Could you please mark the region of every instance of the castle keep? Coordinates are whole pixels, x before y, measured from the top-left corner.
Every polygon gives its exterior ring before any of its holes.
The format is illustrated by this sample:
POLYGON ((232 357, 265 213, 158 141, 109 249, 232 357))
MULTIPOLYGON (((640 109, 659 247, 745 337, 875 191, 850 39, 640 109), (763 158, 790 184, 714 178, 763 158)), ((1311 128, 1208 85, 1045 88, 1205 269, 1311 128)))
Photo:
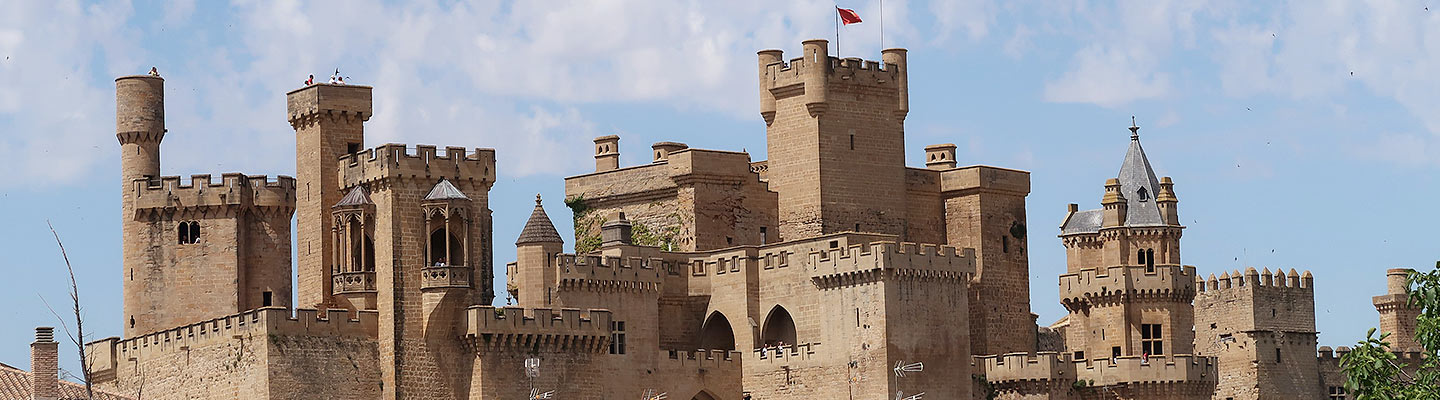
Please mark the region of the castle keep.
MULTIPOLYGON (((88 344, 97 386, 122 396, 165 399, 628 399, 734 400, 745 399, 1240 399, 1345 398, 1334 350, 1316 347, 1313 277, 1308 273, 1249 269, 1208 276, 1181 262, 1179 200, 1171 177, 1156 178, 1135 126, 1118 175, 1104 183, 1100 209, 1082 211, 1072 203, 1058 234, 1069 258, 1064 271, 1054 270, 1067 317, 1046 328, 1038 328, 1029 300, 1028 172, 989 166, 961 166, 953 144, 927 145, 922 167, 907 166, 904 125, 910 111, 906 50, 884 49, 879 61, 831 57, 825 40, 809 40, 794 59, 775 49, 758 52, 758 91, 769 159, 756 161, 746 152, 698 149, 672 141, 652 144, 649 164, 620 166, 620 136, 594 139, 595 171, 565 178, 565 200, 576 228, 569 253, 551 218, 556 202, 537 197, 503 276, 512 306, 495 306, 491 190, 498 176, 494 149, 393 144, 366 147, 365 126, 374 111, 368 86, 317 84, 287 92, 286 118, 296 134, 296 177, 194 175, 188 180, 159 176, 161 140, 165 137, 164 80, 156 75, 117 78, 117 137, 121 145, 124 335, 88 344)), ((1413 333, 1414 311, 1404 308, 1404 270, 1395 270, 1389 294, 1374 299, 1386 332, 1413 333)))

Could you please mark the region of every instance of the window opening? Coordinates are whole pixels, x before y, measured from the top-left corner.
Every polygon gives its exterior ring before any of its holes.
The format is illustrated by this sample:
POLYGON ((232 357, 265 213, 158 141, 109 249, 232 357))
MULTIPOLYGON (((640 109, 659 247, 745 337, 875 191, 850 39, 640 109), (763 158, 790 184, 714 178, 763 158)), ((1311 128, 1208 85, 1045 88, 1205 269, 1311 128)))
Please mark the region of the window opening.
POLYGON ((611 341, 609 351, 610 354, 626 354, 625 321, 611 321, 611 328, 612 332, 611 337, 611 341))
POLYGON ((1163 348, 1162 329, 1160 324, 1141 324, 1142 350, 1145 354, 1155 355, 1164 353, 1163 348))
POLYGON ((264 291, 262 294, 262 306, 268 307, 273 305, 272 302, 272 291, 264 291))

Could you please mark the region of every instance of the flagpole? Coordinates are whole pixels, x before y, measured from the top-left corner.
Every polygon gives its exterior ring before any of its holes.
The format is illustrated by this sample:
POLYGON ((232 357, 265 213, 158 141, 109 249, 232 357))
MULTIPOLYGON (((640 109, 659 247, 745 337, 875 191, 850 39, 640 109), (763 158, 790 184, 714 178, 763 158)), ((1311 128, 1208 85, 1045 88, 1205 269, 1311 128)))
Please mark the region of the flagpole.
POLYGON ((841 54, 841 48, 840 46, 841 42, 840 38, 839 21, 839 9, 838 4, 835 7, 834 15, 835 19, 835 27, 837 40, 836 41, 836 54, 837 58, 844 58, 841 54))
POLYGON ((884 49, 884 29, 883 6, 883 0, 878 0, 879 4, 880 28, 880 47, 883 52, 884 49))

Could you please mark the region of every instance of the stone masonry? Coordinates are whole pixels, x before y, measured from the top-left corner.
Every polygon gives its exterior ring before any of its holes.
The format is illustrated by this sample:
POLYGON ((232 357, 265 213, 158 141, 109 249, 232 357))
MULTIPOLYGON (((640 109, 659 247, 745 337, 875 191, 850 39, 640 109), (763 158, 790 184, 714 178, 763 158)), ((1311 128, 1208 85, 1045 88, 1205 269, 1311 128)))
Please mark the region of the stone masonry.
MULTIPOLYGON (((495 149, 393 144, 366 147, 364 129, 374 110, 369 86, 315 84, 287 92, 286 118, 296 133, 296 177, 194 175, 188 180, 158 176, 165 129, 164 80, 157 76, 127 76, 116 79, 116 136, 121 147, 124 335, 88 343, 94 383, 108 394, 145 399, 689 399, 1240 399, 1345 398, 1336 350, 1316 346, 1313 278, 1309 273, 1248 269, 1202 279, 1196 267, 1181 264, 1178 200, 1171 177, 1156 177, 1134 127, 1119 174, 1105 182, 1099 209, 1081 211, 1071 203, 1058 235, 1068 259, 1057 285, 1067 317, 1043 329, 1030 311, 1026 171, 959 163, 954 143, 925 146, 924 168, 906 165, 904 124, 909 112, 907 50, 886 48, 878 61, 830 57, 826 40, 808 40, 799 56, 786 60, 780 50, 758 51, 758 91, 769 160, 755 160, 746 152, 692 148, 676 141, 653 143, 647 165, 621 166, 621 137, 607 134, 592 141, 595 171, 565 178, 565 200, 575 231, 570 253, 539 196, 516 244, 516 260, 506 265, 508 307, 494 307, 493 222, 489 192, 498 178, 495 149)), ((1406 269, 1390 270, 1390 290, 1373 302, 1404 360, 1416 360, 1413 311, 1405 308, 1406 269)), ((35 368, 34 398, 57 397, 52 369, 35 368)), ((38 365, 55 365, 48 331, 33 344, 38 365)))

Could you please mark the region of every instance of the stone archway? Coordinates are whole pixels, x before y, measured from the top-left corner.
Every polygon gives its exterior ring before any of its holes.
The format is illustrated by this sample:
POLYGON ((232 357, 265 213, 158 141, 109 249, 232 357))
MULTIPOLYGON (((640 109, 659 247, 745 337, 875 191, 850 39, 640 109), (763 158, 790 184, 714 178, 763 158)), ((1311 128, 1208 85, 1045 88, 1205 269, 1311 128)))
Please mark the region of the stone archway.
POLYGON ((727 318, 723 314, 718 311, 713 311, 703 324, 700 337, 700 348, 712 350, 724 350, 731 351, 735 350, 735 340, 733 330, 727 318))

